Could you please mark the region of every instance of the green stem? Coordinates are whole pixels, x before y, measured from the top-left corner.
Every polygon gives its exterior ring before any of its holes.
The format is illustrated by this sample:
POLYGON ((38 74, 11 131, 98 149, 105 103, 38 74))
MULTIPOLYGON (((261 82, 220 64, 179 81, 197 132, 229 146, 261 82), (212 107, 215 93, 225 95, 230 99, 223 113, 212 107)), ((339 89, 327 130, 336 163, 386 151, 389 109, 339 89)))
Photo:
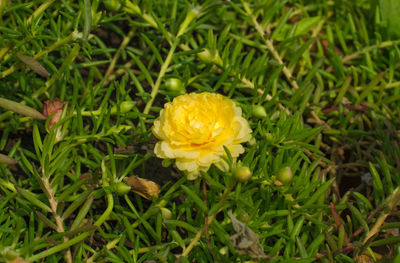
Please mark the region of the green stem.
POLYGON ((105 87, 109 82, 113 72, 116 64, 120 56, 122 50, 127 46, 134 35, 135 31, 135 28, 132 28, 129 32, 127 36, 125 36, 119 48, 118 49, 109 65, 104 77, 105 81, 104 81, 102 86, 105 87))
POLYGON ((29 262, 33 262, 53 254, 68 248, 80 242, 89 236, 95 230, 88 232, 86 232, 66 242, 53 247, 46 250, 38 254, 32 256, 27 259, 29 262))
MULTIPOLYGON (((388 41, 385 41, 374 45, 368 46, 364 48, 363 49, 351 54, 344 57, 342 59, 343 64, 347 64, 352 60, 364 54, 374 50, 376 49, 380 49, 392 46, 399 45, 400 45, 400 40, 393 40, 388 41)), ((326 72, 331 72, 333 69, 333 67, 331 66, 327 68, 326 72)))
POLYGON ((96 226, 98 226, 102 225, 109 216, 111 213, 113 209, 113 198, 111 192, 107 191, 106 193, 107 201, 107 208, 97 221, 93 224, 96 226))
POLYGON ((211 223, 215 217, 221 210, 221 209, 229 194, 233 188, 235 184, 234 182, 231 187, 227 188, 223 194, 219 202, 219 207, 212 215, 208 217, 207 223, 203 225, 201 229, 197 233, 190 243, 185 249, 181 255, 181 256, 186 257, 188 256, 191 251, 197 244, 199 240, 207 228, 210 223, 211 225, 211 223))
POLYGON ((172 59, 172 57, 176 48, 179 43, 179 39, 177 38, 176 37, 164 62, 159 73, 155 84, 152 89, 151 96, 150 100, 147 103, 143 112, 144 114, 148 114, 157 94, 158 94, 159 89, 162 79, 164 76, 167 70, 172 59))
POLYGON ((107 174, 105 167, 105 160, 104 158, 101 165, 102 167, 102 183, 104 187, 106 193, 107 201, 107 207, 103 214, 98 219, 94 224, 95 226, 99 226, 102 225, 111 213, 113 209, 113 198, 111 192, 108 190, 107 189, 109 185, 109 181, 107 177, 108 172, 107 174))

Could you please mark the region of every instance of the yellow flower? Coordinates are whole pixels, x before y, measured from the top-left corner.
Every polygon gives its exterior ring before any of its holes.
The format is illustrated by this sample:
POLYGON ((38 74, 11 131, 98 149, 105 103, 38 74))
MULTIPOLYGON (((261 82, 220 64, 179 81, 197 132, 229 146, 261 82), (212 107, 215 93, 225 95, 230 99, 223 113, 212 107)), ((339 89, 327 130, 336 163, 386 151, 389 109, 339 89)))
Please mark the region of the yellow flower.
POLYGON ((170 159, 176 159, 176 164, 178 168, 186 173, 189 179, 195 179, 201 171, 207 171, 212 163, 222 170, 226 170, 226 164, 221 157, 226 155, 223 146, 228 148, 233 158, 237 157, 245 151, 241 144, 250 140, 251 136, 251 130, 246 120, 241 116, 242 112, 240 107, 236 106, 233 101, 218 94, 214 94, 205 92, 199 94, 195 93, 185 94, 177 97, 170 103, 166 103, 164 109, 160 111, 160 116, 154 121, 154 125, 152 129, 153 133, 160 141, 156 143, 154 151, 159 158, 170 159))

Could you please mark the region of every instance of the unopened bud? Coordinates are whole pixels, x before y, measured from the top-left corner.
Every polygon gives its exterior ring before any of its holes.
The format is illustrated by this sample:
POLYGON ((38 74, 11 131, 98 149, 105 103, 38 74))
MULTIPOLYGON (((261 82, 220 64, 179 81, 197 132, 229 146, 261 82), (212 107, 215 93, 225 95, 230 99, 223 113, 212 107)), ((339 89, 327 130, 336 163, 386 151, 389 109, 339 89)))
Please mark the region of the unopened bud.
POLYGON ((229 253, 229 249, 226 245, 225 247, 222 247, 219 251, 220 254, 223 255, 227 255, 228 251, 229 253))
POLYGON ((244 166, 239 166, 241 167, 237 167, 234 172, 234 176, 241 182, 244 182, 250 179, 252 174, 252 173, 249 168, 250 167, 244 166))
POLYGON ((266 118, 267 116, 267 114, 264 107, 260 105, 253 105, 252 108, 252 114, 254 117, 262 119, 262 118, 266 118))
POLYGON ((257 144, 257 142, 255 138, 253 137, 249 140, 248 144, 251 146, 253 146, 257 144))
POLYGON ((172 218, 172 214, 170 210, 166 208, 162 207, 163 208, 160 208, 162 216, 162 217, 164 220, 168 220, 172 218))
POLYGON ((60 121, 65 102, 64 102, 57 98, 55 98, 51 100, 46 100, 43 105, 43 115, 47 117, 51 116, 52 114, 52 117, 49 122, 49 127, 51 127, 51 126, 59 121, 60 121))
POLYGON ((124 195, 130 192, 131 191, 131 187, 126 184, 123 182, 118 182, 114 184, 112 188, 116 194, 120 195, 124 195))
POLYGON ((220 57, 218 53, 218 51, 215 51, 213 55, 210 50, 206 48, 207 49, 203 49, 205 50, 197 54, 200 60, 207 63, 214 63, 221 66, 223 65, 222 59, 220 57))
POLYGON ((293 177, 291 168, 288 166, 283 168, 278 172, 277 179, 284 185, 288 184, 292 179, 292 177, 293 177))
POLYGON ((103 3, 107 10, 114 12, 119 10, 121 7, 121 1, 117 0, 103 0, 103 3))
MULTIPOLYGON (((135 106, 136 102, 132 101, 123 101, 119 106, 120 110, 120 113, 126 113, 132 110, 133 107, 135 106)), ((116 114, 117 112, 117 106, 115 105, 111 108, 110 113, 112 114, 116 114)))
POLYGON ((183 93, 182 94, 186 92, 183 82, 180 79, 176 78, 170 78, 166 80, 165 85, 167 89, 167 90, 177 92, 183 93))
POLYGON ((265 138, 267 142, 271 143, 274 139, 274 138, 273 134, 269 133, 265 133, 265 138))

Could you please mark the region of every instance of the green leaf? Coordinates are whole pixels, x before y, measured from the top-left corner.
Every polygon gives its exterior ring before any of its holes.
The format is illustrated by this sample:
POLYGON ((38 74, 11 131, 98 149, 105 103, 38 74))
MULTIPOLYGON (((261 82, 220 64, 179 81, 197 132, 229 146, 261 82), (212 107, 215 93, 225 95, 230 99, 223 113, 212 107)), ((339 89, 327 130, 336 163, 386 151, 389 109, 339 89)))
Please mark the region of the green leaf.
POLYGON ((0 98, 0 107, 14 112, 19 114, 37 119, 41 120, 45 120, 47 118, 35 109, 20 103, 3 98, 0 98))
POLYGON ((90 32, 92 21, 92 13, 90 0, 84 0, 84 21, 83 38, 86 40, 90 32))
POLYGON ((399 14, 400 10, 400 1, 396 0, 379 0, 379 3, 381 12, 381 16, 383 21, 386 22, 387 30, 388 34, 393 37, 400 37, 400 18, 399 14))
POLYGON ((38 199, 36 195, 33 193, 29 191, 19 187, 15 186, 16 189, 18 193, 22 195, 22 196, 33 204, 46 211, 51 213, 52 211, 49 206, 48 206, 38 199))
POLYGON ((208 210, 206 206, 199 196, 190 189, 187 187, 183 185, 181 185, 181 187, 188 196, 200 207, 203 212, 207 212, 207 210, 208 210))
POLYGON ((321 195, 325 194, 328 189, 334 181, 337 178, 331 178, 330 180, 321 185, 315 193, 309 198, 308 199, 304 205, 305 207, 310 205, 314 203, 321 195))

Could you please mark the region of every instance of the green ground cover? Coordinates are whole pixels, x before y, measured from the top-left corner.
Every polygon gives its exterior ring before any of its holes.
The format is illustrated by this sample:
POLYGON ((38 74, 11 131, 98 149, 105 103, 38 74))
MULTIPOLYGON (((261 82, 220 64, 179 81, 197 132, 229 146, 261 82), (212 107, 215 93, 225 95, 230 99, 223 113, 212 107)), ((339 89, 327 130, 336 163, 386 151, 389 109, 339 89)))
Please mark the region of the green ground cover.
POLYGON ((0 230, 0 262, 328 262, 400 262, 400 215, 398 208, 400 197, 400 73, 400 5, 396 0, 328 1, 263 0, 255 1, 138 1, 62 0, 14 1, 0 0, 0 230), (235 161, 226 147, 225 162, 230 168, 224 172, 214 166, 194 180, 188 180, 171 160, 157 158, 153 151, 156 141, 151 127, 165 105, 181 94, 194 92, 218 93, 233 100, 240 108, 252 131, 252 140, 243 143, 245 152, 235 161), (239 165, 251 171, 251 177, 238 179, 239 165), (53 123, 48 115, 60 119, 53 123))

